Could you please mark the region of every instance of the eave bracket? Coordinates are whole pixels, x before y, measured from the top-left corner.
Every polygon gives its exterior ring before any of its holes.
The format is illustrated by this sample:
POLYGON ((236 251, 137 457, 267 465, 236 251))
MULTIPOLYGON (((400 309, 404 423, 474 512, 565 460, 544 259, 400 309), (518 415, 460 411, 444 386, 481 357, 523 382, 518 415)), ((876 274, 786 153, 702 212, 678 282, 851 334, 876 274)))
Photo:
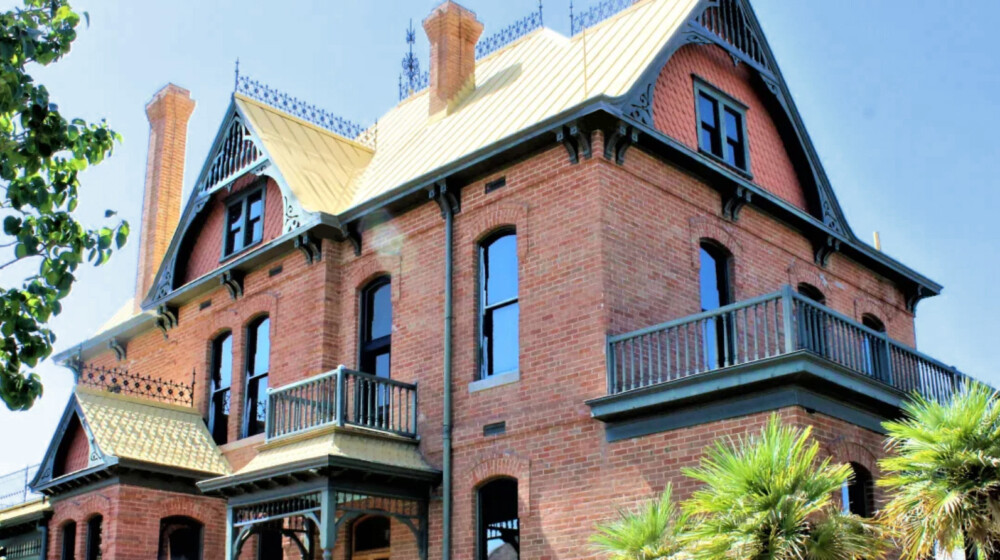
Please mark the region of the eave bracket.
POLYGON ((639 138, 639 133, 636 128, 620 120, 613 132, 608 136, 605 145, 604 156, 606 159, 615 161, 619 165, 623 165, 628 148, 637 143, 639 138))
POLYGON ((563 126, 556 130, 556 140, 564 145, 568 153, 569 159, 572 164, 577 164, 583 159, 589 159, 592 155, 590 139, 589 134, 575 122, 568 125, 563 126))
POLYGON ((166 338, 169 330, 177 326, 179 323, 178 313, 179 309, 175 306, 167 304, 162 304, 157 307, 157 317, 155 321, 156 326, 162 331, 166 338))
POLYGON ((822 267, 826 267, 829 261, 830 256, 835 252, 840 252, 841 240, 833 235, 828 235, 813 240, 814 260, 816 264, 822 267))
POLYGON ((740 211, 743 207, 751 202, 753 194, 749 189, 743 186, 737 186, 735 190, 722 194, 722 213, 725 218, 732 221, 737 221, 740 211))
POLYGON ((308 233, 299 234, 295 239, 294 246, 302 252, 305 256, 307 264, 312 264, 321 260, 321 241, 308 233))
POLYGON ((220 284, 226 287, 232 299, 235 300, 244 295, 244 287, 245 273, 238 270, 228 270, 223 272, 220 278, 220 284))

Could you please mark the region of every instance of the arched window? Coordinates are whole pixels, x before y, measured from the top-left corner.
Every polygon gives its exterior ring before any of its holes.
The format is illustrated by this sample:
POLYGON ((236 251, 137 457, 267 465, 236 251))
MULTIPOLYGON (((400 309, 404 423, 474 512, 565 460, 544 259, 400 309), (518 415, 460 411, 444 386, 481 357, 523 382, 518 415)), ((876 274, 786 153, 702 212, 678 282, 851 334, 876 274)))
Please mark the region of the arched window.
POLYGON ((174 516, 161 519, 158 552, 158 560, 202 560, 203 538, 203 525, 196 520, 182 516, 174 516))
POLYGON ((845 513, 853 513, 862 517, 873 517, 875 508, 874 503, 873 480, 871 473, 864 466, 851 461, 852 478, 843 484, 841 492, 842 508, 845 513))
MULTIPOLYGON (((732 292, 730 276, 732 254, 719 243, 703 239, 700 246, 700 265, 699 274, 701 311, 705 312, 714 310, 732 303, 732 292)), ((706 370, 727 366, 734 362, 731 350, 734 337, 727 336, 726 323, 719 318, 709 318, 703 323, 704 353, 703 359, 706 370)))
POLYGON ((60 560, 75 560, 76 530, 77 526, 74 521, 68 521, 62 526, 61 533, 61 551, 60 560))
POLYGON ((87 525, 86 552, 85 560, 101 560, 102 556, 101 546, 102 544, 102 523, 103 519, 101 515, 95 515, 88 520, 87 525))
POLYGON ((500 374, 517 372, 519 362, 518 258, 516 234, 511 230, 503 230, 486 239, 480 246, 480 343, 481 379, 500 374))
MULTIPOLYGON (((828 330, 826 325, 827 315, 823 310, 811 304, 798 302, 796 306, 798 310, 800 348, 810 350, 824 357, 828 357, 829 342, 827 334, 828 330)), ((797 293, 810 301, 821 306, 826 305, 826 297, 819 289, 809 283, 799 283, 797 287, 797 293)))
POLYGON ((517 560, 519 556, 519 532, 517 480, 510 478, 500 478, 485 484, 479 488, 477 496, 478 513, 477 518, 478 533, 477 538, 478 560, 517 560))
POLYGON ((246 392, 244 418, 244 433, 247 437, 264 432, 265 428, 267 412, 267 397, 270 345, 270 322, 267 316, 254 320, 247 329, 246 392))
POLYGON ((352 543, 353 541, 351 560, 390 560, 390 520, 383 516, 369 516, 361 519, 354 524, 352 543))
POLYGON ((227 332, 213 339, 211 353, 211 396, 208 425, 216 443, 220 445, 227 443, 228 439, 228 423, 230 408, 232 369, 232 334, 227 332))
POLYGON ((392 318, 391 285, 389 277, 380 277, 367 285, 361 292, 361 332, 359 368, 363 372, 386 378, 390 377, 392 318))
MULTIPOLYGON (((863 343, 865 359, 866 373, 880 380, 889 382, 888 351, 885 340, 880 336, 876 336, 865 332, 863 343)), ((878 318, 870 314, 863 314, 862 319, 862 324, 872 330, 883 335, 886 331, 884 323, 878 318)))

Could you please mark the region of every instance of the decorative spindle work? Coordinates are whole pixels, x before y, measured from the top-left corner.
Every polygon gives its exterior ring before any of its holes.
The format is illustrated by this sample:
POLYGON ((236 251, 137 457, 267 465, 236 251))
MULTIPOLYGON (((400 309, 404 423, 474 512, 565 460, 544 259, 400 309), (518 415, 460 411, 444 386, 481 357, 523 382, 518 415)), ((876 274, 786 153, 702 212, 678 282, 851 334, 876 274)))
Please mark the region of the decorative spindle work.
POLYGON ((364 145, 375 148, 375 127, 365 128, 358 124, 343 118, 243 75, 238 75, 236 92, 328 130, 346 138, 354 140, 364 145))
POLYGON ((571 35, 597 24, 624 10, 633 4, 635 0, 604 0, 577 14, 573 14, 573 7, 571 2, 570 8, 571 30, 571 35))
POLYGON ((762 50, 758 39, 738 2, 731 0, 721 0, 717 6, 711 6, 706 9, 698 20, 701 25, 747 57, 765 69, 768 67, 766 57, 762 50))
POLYGON ((79 381, 80 385, 104 389, 111 393, 140 397, 171 404, 193 406, 193 374, 191 385, 132 373, 123 368, 109 368, 94 366, 83 366, 79 381))
POLYGON ((514 41, 543 26, 542 7, 542 2, 539 0, 538 10, 528 15, 490 36, 480 40, 476 46, 476 59, 482 58, 500 49, 514 41))
POLYGON ((203 190, 209 192, 223 186, 263 160, 263 155, 255 143, 251 135, 238 115, 231 120, 230 126, 205 175, 203 190))

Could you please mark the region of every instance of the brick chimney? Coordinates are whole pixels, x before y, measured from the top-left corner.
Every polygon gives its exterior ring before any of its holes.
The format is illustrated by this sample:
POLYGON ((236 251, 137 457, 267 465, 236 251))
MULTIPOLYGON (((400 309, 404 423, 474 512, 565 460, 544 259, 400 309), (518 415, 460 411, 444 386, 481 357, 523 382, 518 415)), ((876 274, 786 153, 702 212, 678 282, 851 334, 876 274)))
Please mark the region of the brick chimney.
POLYGON ((430 43, 430 114, 433 115, 447 108, 449 103, 466 88, 475 88, 475 46, 483 30, 483 24, 477 20, 475 13, 451 1, 447 0, 436 8, 431 13, 422 23, 430 43))
POLYGON ((138 313, 142 301, 149 291, 179 221, 184 177, 185 153, 188 122, 195 106, 189 91, 171 83, 158 91, 146 106, 146 112, 150 127, 140 239, 139 257, 134 309, 138 313))

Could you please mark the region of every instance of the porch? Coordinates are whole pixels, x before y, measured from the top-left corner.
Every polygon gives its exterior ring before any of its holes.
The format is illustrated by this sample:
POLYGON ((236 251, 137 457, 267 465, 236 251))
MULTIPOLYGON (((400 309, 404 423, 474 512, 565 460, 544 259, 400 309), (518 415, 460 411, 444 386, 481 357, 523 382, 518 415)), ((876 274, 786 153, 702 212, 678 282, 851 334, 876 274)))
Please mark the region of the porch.
POLYGON ((613 440, 791 405, 796 405, 844 418, 874 430, 881 430, 881 420, 894 416, 907 396, 916 392, 930 399, 946 399, 965 376, 953 368, 800 294, 787 285, 780 291, 632 332, 607 337, 607 396, 589 401, 593 417, 609 423, 608 438, 613 440))

